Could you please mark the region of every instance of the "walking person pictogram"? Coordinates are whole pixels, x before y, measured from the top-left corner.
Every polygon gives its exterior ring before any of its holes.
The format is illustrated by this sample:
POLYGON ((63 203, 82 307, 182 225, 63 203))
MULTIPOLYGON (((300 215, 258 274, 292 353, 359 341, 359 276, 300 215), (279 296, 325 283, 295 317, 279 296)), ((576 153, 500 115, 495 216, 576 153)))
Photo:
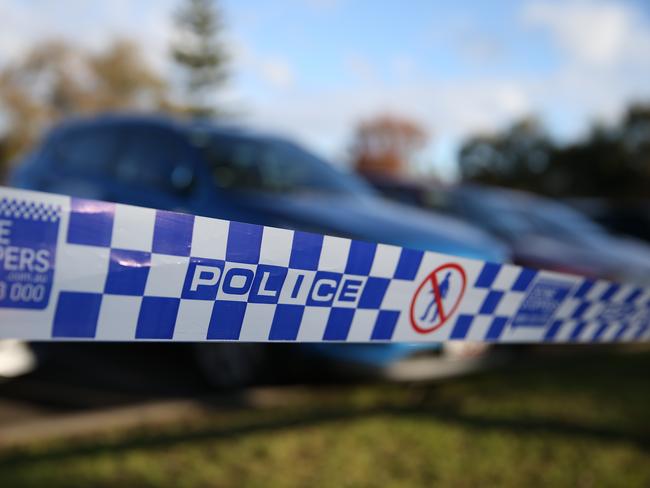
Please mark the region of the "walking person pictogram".
POLYGON ((421 281, 412 298, 409 315, 411 325, 418 334, 427 334, 435 331, 448 322, 450 318, 454 316, 464 296, 467 280, 465 271, 461 265, 456 263, 446 263, 439 266, 432 271, 421 281))
MULTIPOLYGON (((428 304, 424 313, 420 318, 420 320, 425 321, 431 310, 435 306, 433 315, 429 321, 429 322, 433 323, 440 315, 439 307, 437 304, 438 300, 435 294, 435 290, 432 286, 432 289, 428 292, 432 295, 430 303, 428 304)), ((448 293, 450 284, 449 282, 450 278, 451 272, 448 271, 445 276, 441 284, 439 285, 440 299, 444 300, 448 293)))

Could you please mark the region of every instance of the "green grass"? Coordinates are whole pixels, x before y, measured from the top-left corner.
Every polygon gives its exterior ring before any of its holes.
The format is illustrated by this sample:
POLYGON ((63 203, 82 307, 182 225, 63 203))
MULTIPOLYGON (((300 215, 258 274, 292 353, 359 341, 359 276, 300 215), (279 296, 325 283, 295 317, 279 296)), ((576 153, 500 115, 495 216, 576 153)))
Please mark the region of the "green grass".
POLYGON ((0 453, 0 486, 150 486, 154 487, 267 486, 501 486, 650 486, 650 350, 625 351, 605 350, 572 358, 553 356, 528 368, 513 364, 500 370, 458 380, 428 385, 374 385, 314 388, 288 398, 286 407, 216 411, 186 422, 152 430, 113 432, 91 439, 63 440, 0 453))

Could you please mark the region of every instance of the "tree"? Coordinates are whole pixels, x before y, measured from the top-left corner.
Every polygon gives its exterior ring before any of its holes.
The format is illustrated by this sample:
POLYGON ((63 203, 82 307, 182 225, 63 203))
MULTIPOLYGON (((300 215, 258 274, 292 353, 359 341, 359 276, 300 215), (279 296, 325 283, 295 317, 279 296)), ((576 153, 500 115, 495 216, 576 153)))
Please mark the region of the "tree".
POLYGON ((573 196, 620 198, 650 198, 650 104, 633 104, 619 122, 611 126, 596 125, 585 138, 563 146, 555 144, 548 136, 540 124, 532 119, 521 121, 502 132, 487 136, 475 136, 466 141, 461 149, 459 163, 463 179, 523 189, 558 197, 573 196))
POLYGON ((138 46, 131 41, 125 40, 116 40, 107 50, 88 57, 89 66, 95 80, 92 92, 92 102, 90 107, 91 111, 126 109, 173 109, 172 105, 167 96, 167 85, 143 60, 138 46))
POLYGON ((68 114, 74 105, 83 105, 80 95, 82 91, 78 77, 71 74, 79 71, 80 53, 64 43, 57 41, 49 41, 34 47, 21 62, 8 65, 0 74, 0 101, 7 129, 3 139, 3 146, 7 155, 11 155, 20 149, 46 126, 48 121, 68 114))
POLYGON ((358 126, 354 135, 351 150, 353 160, 356 170, 362 174, 373 175, 395 176, 406 172, 409 164, 417 151, 423 148, 427 141, 427 134, 417 123, 407 118, 390 115, 383 115, 373 119, 362 121, 358 126))
POLYGON ((100 112, 110 110, 153 110, 169 108, 171 104, 167 101, 165 84, 143 59, 137 45, 125 40, 117 40, 101 53, 90 53, 61 41, 46 41, 36 45, 19 61, 7 65, 0 73, 0 109, 3 124, 0 128, 0 170, 11 159, 30 145, 44 129, 60 119, 74 115, 100 112))
POLYGON ((459 162, 461 173, 464 179, 491 184, 496 184, 532 190, 538 183, 537 179, 549 166, 549 153, 552 147, 550 139, 539 122, 533 118, 526 118, 515 123, 505 131, 495 134, 474 136, 464 143, 460 151, 459 162))
POLYGON ((557 148, 554 153, 552 163, 555 171, 562 171, 572 194, 587 196, 604 196, 612 198, 650 198, 650 105, 635 104, 629 107, 619 124, 608 127, 604 126, 595 126, 586 138, 562 148, 557 148))
POLYGON ((185 80, 184 92, 186 109, 189 114, 196 116, 208 116, 216 114, 216 110, 210 99, 214 93, 214 89, 222 85, 226 79, 226 66, 228 58, 219 36, 223 28, 221 14, 213 0, 187 0, 174 17, 178 34, 178 40, 172 44, 172 54, 174 59, 184 72, 185 80))

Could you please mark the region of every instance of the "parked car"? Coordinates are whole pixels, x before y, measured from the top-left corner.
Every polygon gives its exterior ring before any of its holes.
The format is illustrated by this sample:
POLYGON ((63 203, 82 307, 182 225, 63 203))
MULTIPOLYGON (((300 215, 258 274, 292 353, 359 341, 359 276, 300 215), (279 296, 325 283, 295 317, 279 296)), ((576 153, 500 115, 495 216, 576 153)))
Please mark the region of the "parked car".
POLYGON ((645 284, 650 283, 650 247, 641 241, 613 236, 606 229, 565 204, 546 198, 512 190, 493 189, 471 185, 457 188, 450 197, 450 204, 462 215, 474 215, 472 221, 483 221, 486 227, 491 227, 498 235, 512 243, 514 252, 522 264, 549 268, 618 281, 645 284))
POLYGON ((612 233, 630 236, 645 241, 646 243, 650 242, 650 199, 640 199, 629 201, 619 201, 615 202, 602 198, 572 198, 565 201, 570 205, 605 227, 612 233))
MULTIPOLYGON (((10 183, 18 187, 169 210, 271 226, 309 231, 441 252, 500 262, 508 257, 505 247, 482 231, 451 218, 384 201, 364 182, 354 175, 345 173, 296 144, 282 138, 233 127, 223 127, 205 122, 176 121, 161 116, 105 115, 100 117, 70 121, 54 128, 15 170, 10 183)), ((440 354, 441 345, 384 344, 380 345, 314 344, 297 346, 303 351, 335 361, 385 373, 415 355, 422 356, 423 351, 440 354)), ((196 346, 200 365, 215 384, 227 385, 251 381, 262 366, 259 345, 235 344, 200 344, 196 346)), ((429 369, 435 374, 435 363, 429 369)))
POLYGON ((510 245, 515 263, 522 265, 626 282, 650 284, 650 246, 638 240, 613 236, 604 228, 564 203, 520 191, 470 184, 447 188, 440 186, 434 187, 413 182, 392 182, 388 180, 372 180, 373 185, 389 197, 421 207, 442 210, 481 227, 506 242, 510 245))

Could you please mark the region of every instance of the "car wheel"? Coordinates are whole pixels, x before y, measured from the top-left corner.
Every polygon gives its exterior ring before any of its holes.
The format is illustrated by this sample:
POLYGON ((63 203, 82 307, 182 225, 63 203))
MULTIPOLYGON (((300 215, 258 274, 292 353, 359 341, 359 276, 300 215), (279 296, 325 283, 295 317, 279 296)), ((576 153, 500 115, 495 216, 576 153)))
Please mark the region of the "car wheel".
POLYGON ((195 356, 198 366, 205 378, 214 388, 238 388, 251 385, 259 381, 264 369, 266 361, 266 354, 265 347, 260 344, 203 343, 195 344, 195 356))

